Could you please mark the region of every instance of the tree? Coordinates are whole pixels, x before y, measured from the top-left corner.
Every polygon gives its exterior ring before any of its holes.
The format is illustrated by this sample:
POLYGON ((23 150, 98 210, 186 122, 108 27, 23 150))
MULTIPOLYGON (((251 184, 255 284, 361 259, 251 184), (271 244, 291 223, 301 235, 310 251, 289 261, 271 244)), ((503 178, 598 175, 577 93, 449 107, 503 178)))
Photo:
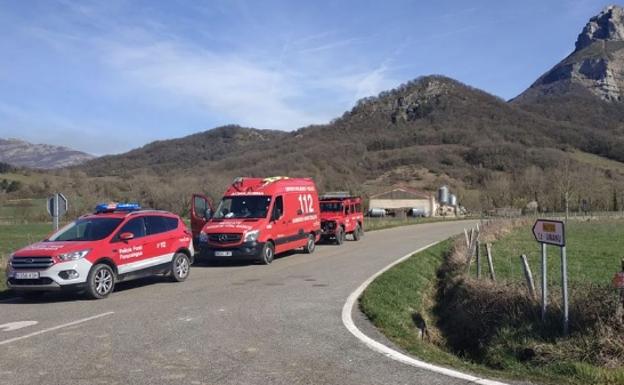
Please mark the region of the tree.
POLYGON ((21 188, 22 184, 20 181, 16 181, 14 180, 9 183, 6 189, 7 194, 8 193, 11 193, 17 191, 21 188))

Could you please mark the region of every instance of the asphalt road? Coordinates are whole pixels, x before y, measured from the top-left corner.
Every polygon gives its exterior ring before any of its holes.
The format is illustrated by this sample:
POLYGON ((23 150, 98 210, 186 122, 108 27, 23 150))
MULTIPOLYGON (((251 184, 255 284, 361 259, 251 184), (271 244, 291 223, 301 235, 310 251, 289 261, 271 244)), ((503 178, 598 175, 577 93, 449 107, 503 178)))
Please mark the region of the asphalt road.
POLYGON ((295 254, 276 259, 270 266, 244 265, 194 266, 188 280, 183 283, 171 283, 160 277, 122 284, 108 299, 96 301, 84 300, 76 295, 52 295, 37 303, 15 300, 0 302, 0 384, 15 385, 56 384, 325 384, 456 384, 464 382, 403 365, 369 349, 345 329, 341 319, 341 311, 347 297, 367 278, 388 264, 411 251, 459 232, 469 224, 465 222, 448 222, 410 226, 368 233, 360 242, 347 241, 343 246, 319 245, 313 255, 295 254), (18 321, 36 321, 37 324, 10 331, 3 330, 2 325, 18 321))

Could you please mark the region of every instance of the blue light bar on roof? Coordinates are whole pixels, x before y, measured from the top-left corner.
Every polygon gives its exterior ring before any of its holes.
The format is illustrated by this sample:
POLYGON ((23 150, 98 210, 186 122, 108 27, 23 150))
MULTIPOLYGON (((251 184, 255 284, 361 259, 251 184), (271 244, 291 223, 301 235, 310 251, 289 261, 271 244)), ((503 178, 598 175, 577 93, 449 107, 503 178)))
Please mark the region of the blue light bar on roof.
POLYGON ((101 203, 96 206, 96 213, 102 213, 118 211, 126 211, 128 212, 140 210, 141 206, 137 203, 101 203))

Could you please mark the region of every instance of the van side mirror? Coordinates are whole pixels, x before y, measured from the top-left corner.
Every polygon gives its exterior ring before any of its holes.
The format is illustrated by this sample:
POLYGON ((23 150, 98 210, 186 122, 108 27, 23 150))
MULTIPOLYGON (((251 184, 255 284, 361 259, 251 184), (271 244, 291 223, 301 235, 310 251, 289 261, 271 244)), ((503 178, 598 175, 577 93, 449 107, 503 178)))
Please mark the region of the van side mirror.
POLYGON ((273 210, 271 221, 276 221, 281 218, 282 214, 280 210, 277 209, 273 210))
POLYGON ((130 240, 134 238, 134 234, 130 232, 123 232, 125 233, 121 233, 119 237, 121 241, 126 241, 130 240))

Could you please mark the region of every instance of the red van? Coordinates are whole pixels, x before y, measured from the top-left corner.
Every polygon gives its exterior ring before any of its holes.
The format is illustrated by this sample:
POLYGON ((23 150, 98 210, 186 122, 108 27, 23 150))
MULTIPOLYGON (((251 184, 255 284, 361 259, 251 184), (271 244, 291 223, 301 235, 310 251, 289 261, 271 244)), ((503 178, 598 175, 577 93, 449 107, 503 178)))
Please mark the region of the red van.
POLYGON ((237 178, 228 189, 212 215, 207 220, 205 213, 210 201, 207 197, 202 197, 205 201, 201 203, 201 194, 195 194, 192 201, 193 233, 198 232, 198 242, 201 260, 221 257, 259 260, 262 264, 270 264, 276 254, 303 247, 305 253, 312 253, 321 234, 318 195, 313 179, 303 178, 271 177, 273 178, 237 178))
POLYGON ((46 239, 23 248, 13 253, 9 259, 7 274, 8 287, 23 296, 30 297, 49 291, 65 289, 84 291, 92 298, 99 299, 109 295, 117 282, 155 274, 166 274, 176 281, 184 281, 189 274, 194 252, 190 233, 182 220, 176 215, 165 211, 143 210, 136 204, 113 204, 98 204, 95 213, 82 216, 54 233, 46 239))

